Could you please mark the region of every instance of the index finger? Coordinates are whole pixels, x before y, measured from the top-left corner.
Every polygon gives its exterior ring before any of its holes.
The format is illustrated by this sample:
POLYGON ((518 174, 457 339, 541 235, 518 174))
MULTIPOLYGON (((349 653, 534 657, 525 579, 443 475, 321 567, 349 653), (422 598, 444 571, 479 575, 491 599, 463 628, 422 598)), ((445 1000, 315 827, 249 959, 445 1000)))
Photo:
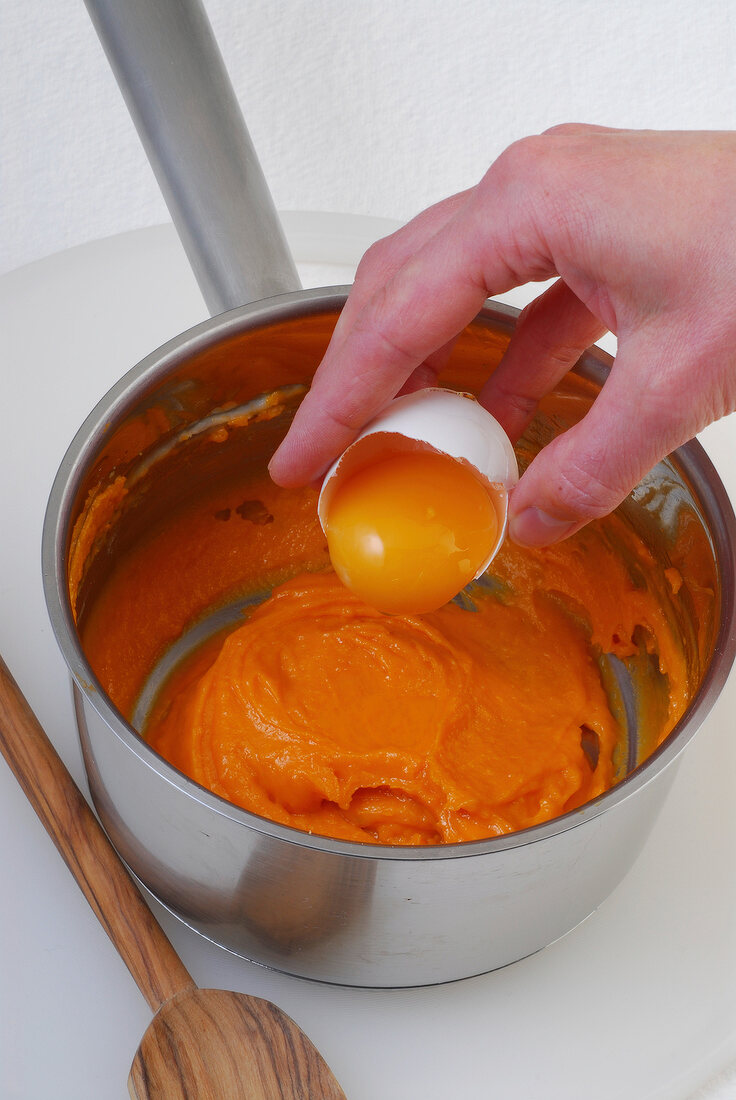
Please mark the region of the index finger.
POLYGON ((502 292, 531 278, 539 279, 555 272, 531 220, 512 215, 508 208, 509 190, 499 169, 485 177, 482 193, 479 187, 448 222, 395 272, 385 285, 380 286, 337 339, 332 341, 285 440, 273 458, 269 469, 274 480, 285 487, 313 482, 398 391, 412 373, 434 351, 451 341, 477 314, 489 294, 502 292), (521 237, 510 228, 515 221, 525 227, 521 237))

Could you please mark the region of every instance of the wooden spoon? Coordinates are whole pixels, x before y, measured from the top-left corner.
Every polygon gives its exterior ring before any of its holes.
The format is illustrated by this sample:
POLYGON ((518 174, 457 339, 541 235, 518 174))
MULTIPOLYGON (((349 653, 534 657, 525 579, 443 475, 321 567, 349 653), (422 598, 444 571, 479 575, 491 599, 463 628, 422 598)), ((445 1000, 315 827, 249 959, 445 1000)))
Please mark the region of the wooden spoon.
POLYGON ((52 745, 0 657, 0 750, 143 994, 155 1015, 135 1055, 127 1085, 133 1100, 333 1100, 345 1100, 345 1095, 323 1058, 301 1029, 276 1006, 260 998, 222 990, 197 988, 52 745))

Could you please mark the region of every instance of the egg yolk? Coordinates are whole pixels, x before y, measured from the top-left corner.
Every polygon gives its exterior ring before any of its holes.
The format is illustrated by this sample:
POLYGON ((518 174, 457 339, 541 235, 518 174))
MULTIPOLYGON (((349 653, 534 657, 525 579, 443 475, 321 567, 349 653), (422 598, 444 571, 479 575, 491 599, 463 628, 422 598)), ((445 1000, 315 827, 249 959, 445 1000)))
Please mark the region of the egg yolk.
POLYGON ((329 505, 325 526, 333 568, 345 585, 372 607, 384 612, 406 614, 434 611, 450 600, 473 579, 494 548, 499 535, 499 521, 491 491, 464 465, 449 456, 435 453, 420 452, 396 454, 381 459, 350 475, 335 491, 329 505))

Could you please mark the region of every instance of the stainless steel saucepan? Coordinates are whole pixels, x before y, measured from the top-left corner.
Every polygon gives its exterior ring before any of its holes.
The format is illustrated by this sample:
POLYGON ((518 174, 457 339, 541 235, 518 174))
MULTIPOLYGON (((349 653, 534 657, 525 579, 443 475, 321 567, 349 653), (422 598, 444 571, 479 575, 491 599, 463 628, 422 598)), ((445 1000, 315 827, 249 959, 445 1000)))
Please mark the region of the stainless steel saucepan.
MULTIPOLYGON (((87 1, 133 114, 214 317, 152 353, 115 385, 84 422, 61 464, 49 501, 43 539, 44 586, 53 628, 73 678, 76 710, 89 785, 97 811, 116 848, 141 881, 189 926, 239 954, 290 973, 331 982, 381 987, 436 983, 485 972, 526 956, 566 933, 595 909, 627 872, 641 849, 674 778, 676 763, 724 684, 736 652, 734 596, 736 521, 717 474, 698 443, 690 443, 658 466, 626 503, 627 514, 646 536, 662 565, 686 528, 679 627, 697 689, 687 713, 666 741, 643 763, 631 752, 626 777, 604 796, 561 818, 508 836, 463 844, 416 849, 355 844, 306 834, 259 818, 202 789, 158 756, 114 707, 91 670, 78 633, 108 579, 154 520, 201 490, 203 483, 245 470, 263 471, 324 351, 346 290, 302 291, 204 14, 195 0, 87 1), (75 619, 68 594, 74 544, 91 501, 117 478, 126 478, 128 499, 96 533, 75 619), (266 373, 281 413, 254 426, 244 415, 265 399, 254 379, 266 373), (213 419, 231 418, 228 444, 214 451, 201 446, 213 419), (687 593, 689 580, 716 595, 708 615, 687 593), (144 417, 148 428, 145 442, 130 448, 128 426, 144 417)), ((473 390, 501 358, 517 312, 491 303, 459 340, 444 382, 473 390)), ((585 354, 575 370, 598 387, 611 362, 601 351, 585 354)), ((638 695, 632 684, 624 685, 630 745, 636 744, 638 695)), ((228 609, 218 605, 211 621, 219 623, 228 609)))

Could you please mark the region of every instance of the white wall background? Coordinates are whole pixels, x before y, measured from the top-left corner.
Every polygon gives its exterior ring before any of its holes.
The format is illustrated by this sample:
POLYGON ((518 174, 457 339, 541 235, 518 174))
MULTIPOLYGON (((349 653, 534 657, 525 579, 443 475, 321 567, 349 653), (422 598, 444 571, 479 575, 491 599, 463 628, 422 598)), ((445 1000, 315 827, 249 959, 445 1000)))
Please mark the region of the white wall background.
MULTIPOLYGON (((736 128, 736 6, 717 0, 499 0, 206 0, 206 5, 279 209, 346 211, 406 219, 437 198, 473 183, 495 155, 514 139, 562 121, 590 121, 618 126, 666 128, 736 128)), ((169 219, 81 0, 0 0, 0 272, 89 240, 169 219)))

